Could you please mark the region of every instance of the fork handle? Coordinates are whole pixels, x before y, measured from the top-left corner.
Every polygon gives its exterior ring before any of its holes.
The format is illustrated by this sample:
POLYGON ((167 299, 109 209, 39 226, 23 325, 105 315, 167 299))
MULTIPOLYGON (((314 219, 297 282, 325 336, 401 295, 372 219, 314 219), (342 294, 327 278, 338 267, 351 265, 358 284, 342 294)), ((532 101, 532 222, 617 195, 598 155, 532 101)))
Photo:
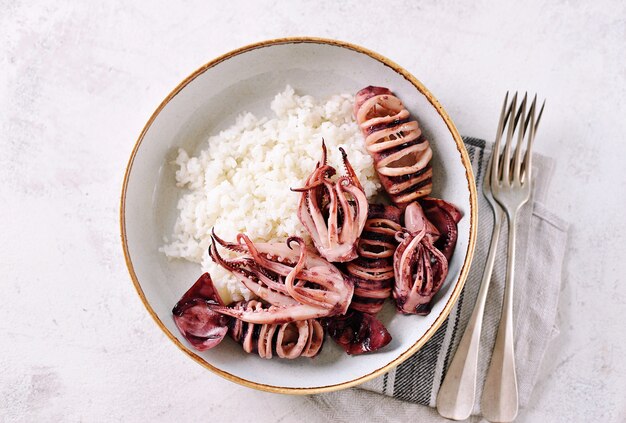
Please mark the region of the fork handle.
POLYGON ((516 231, 516 211, 512 216, 507 214, 509 226, 507 270, 503 305, 501 318, 491 360, 484 385, 481 406, 483 417, 492 422, 511 422, 516 418, 518 411, 518 392, 514 353, 514 339, 512 319, 513 315, 513 301, 516 231))
POLYGON ((488 254, 477 299, 470 319, 440 388, 437 397, 437 410, 444 417, 455 420, 464 420, 469 417, 474 406, 476 385, 477 364, 483 317, 485 305, 495 259, 502 219, 504 212, 498 207, 494 212, 494 226, 488 254))

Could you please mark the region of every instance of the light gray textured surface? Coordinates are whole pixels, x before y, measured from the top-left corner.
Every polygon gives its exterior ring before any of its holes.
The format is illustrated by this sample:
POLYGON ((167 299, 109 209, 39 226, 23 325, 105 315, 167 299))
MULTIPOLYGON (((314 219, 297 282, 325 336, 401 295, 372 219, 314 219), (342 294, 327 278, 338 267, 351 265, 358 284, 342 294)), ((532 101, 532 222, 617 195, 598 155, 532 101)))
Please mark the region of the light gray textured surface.
MULTIPOLYGON (((548 207, 572 223, 559 316, 561 334, 546 357, 530 408, 521 411, 518 421, 589 421, 620 422, 626 420, 626 339, 623 332, 626 309, 626 228, 622 218, 626 195, 626 179, 622 170, 626 157, 626 3, 615 1, 498 2, 481 0, 461 5, 451 1, 347 2, 230 2, 229 6, 211 6, 206 2, 109 2, 89 5, 63 0, 52 3, 0 1, 0 147, 0 197, 2 204, 0 258, 0 421, 223 421, 228 420, 287 421, 325 421, 306 397, 290 397, 251 391, 215 376, 181 354, 149 318, 130 283, 119 244, 118 205, 123 172, 135 140, 148 117, 168 92, 194 69, 221 53, 254 41, 290 35, 308 35, 337 38, 367 46, 404 66, 424 82, 445 106, 462 134, 492 138, 503 92, 508 89, 536 90, 549 99, 536 149, 558 160, 548 207)), ((387 416, 390 421, 407 421, 418 406, 398 404, 396 416, 387 416)))

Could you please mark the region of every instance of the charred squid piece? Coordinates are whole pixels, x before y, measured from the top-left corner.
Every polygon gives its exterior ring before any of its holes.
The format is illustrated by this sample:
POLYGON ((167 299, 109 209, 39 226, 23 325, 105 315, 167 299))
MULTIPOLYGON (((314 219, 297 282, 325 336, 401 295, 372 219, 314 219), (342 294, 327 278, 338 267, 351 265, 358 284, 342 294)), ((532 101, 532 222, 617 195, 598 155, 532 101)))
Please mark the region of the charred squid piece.
POLYGON ((365 224, 358 246, 358 251, 359 257, 371 259, 376 259, 391 258, 398 244, 395 238, 395 234, 402 229, 401 220, 402 211, 398 208, 394 206, 387 206, 379 204, 369 204, 368 218, 365 224))
MULTIPOLYGON (((322 326, 318 321, 313 319, 289 322, 281 324, 255 324, 235 319, 231 321, 229 333, 234 340, 242 345, 245 352, 258 354, 261 358, 270 359, 277 354, 280 358, 293 359, 301 356, 308 357, 314 357, 320 352, 324 339, 324 331, 322 326)), ((244 309, 254 310, 263 308, 262 302, 254 300, 237 303, 236 307, 244 309)))
POLYGON ((306 320, 342 314, 347 311, 354 292, 352 281, 346 280, 337 268, 321 257, 300 238, 296 237, 289 238, 286 243, 253 243, 245 234, 238 234, 236 243, 227 243, 214 235, 209 253, 213 261, 232 273, 252 292, 271 306, 249 308, 241 307, 230 307, 215 304, 209 305, 212 310, 250 323, 261 324, 275 324, 306 320), (220 255, 217 247, 218 243, 241 255, 233 259, 226 259, 220 255))
POLYGON ((430 162, 432 157, 432 151, 429 143, 422 133, 417 121, 411 119, 409 112, 400 100, 388 88, 369 86, 357 92, 355 99, 354 114, 365 138, 366 148, 373 158, 378 175, 382 185, 394 203, 400 207, 404 207, 409 203, 421 197, 428 195, 432 190, 432 170, 430 162))
POLYGON ((219 344, 227 333, 230 318, 212 310, 210 305, 216 305, 223 306, 223 302, 219 296, 208 273, 204 273, 175 305, 172 311, 174 321, 180 332, 198 352, 210 349, 219 344))
POLYGON ((387 298, 391 296, 394 278, 393 255, 398 245, 395 234, 402 229, 400 222, 402 211, 394 206, 386 206, 378 204, 370 204, 368 215, 364 230, 359 241, 358 248, 359 257, 346 265, 346 271, 352 279, 355 286, 354 296, 350 308, 366 313, 375 314, 379 312, 387 298))
POLYGON ((458 236, 458 230, 457 223, 461 220, 462 216, 461 212, 453 205, 443 200, 430 197, 426 197, 419 200, 425 216, 439 232, 440 238, 436 239, 434 245, 441 251, 449 262, 454 252, 458 236))
POLYGON ((330 178, 336 174, 336 169, 327 164, 327 153, 326 146, 322 142, 322 158, 311 175, 307 179, 304 187, 291 190, 301 193, 298 209, 298 217, 309 233, 320 255, 331 262, 348 262, 357 257, 357 243, 365 224, 368 212, 368 205, 365 193, 355 173, 348 160, 346 152, 340 148, 346 175, 334 181, 330 178))
POLYGON ((393 286, 394 270, 392 261, 384 259, 373 260, 369 259, 358 258, 350 263, 347 271, 355 287, 354 294, 350 308, 364 313, 375 314, 379 312, 382 308, 386 299, 390 297, 393 286))
MULTIPOLYGON (((241 344, 247 353, 258 353, 260 357, 270 359, 274 354, 282 358, 293 359, 301 356, 314 357, 321 349, 324 339, 324 330, 320 322, 315 319, 291 321, 285 323, 263 324, 249 323, 215 311, 214 308, 225 307, 216 290, 209 274, 205 273, 197 281, 181 298, 172 311, 175 323, 182 334, 197 351, 204 351, 212 348, 220 343, 227 333, 237 342, 241 344)), ((254 311, 266 309, 261 301, 237 302, 233 308, 254 311)))
POLYGON ((421 206, 417 201, 408 205, 405 211, 405 229, 397 234, 400 244, 394 253, 394 263, 395 283, 393 293, 396 303, 397 309, 404 314, 414 314, 425 315, 429 313, 431 300, 441 287, 448 273, 448 260, 444 254, 434 246, 434 241, 440 237, 438 229, 428 221, 421 206))
POLYGON ((357 355, 376 351, 390 343, 392 337, 382 323, 373 315, 351 310, 345 315, 328 318, 324 320, 327 331, 331 338, 345 350, 348 355, 357 355))

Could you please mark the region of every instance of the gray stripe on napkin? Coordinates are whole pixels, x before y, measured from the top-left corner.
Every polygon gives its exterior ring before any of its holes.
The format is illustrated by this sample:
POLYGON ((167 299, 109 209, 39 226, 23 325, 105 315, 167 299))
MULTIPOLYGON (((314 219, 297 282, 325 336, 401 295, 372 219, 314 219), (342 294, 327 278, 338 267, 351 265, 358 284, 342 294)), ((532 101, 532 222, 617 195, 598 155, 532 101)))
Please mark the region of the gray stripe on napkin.
POLYGON ((437 358, 441 351, 441 347, 448 321, 447 319, 442 326, 435 333, 428 343, 414 355, 397 368, 395 375, 395 382, 393 390, 393 396, 403 400, 424 404, 428 404, 431 394, 433 377, 437 358))
MULTIPOLYGON (((516 270, 517 274, 514 298, 514 317, 516 358, 520 403, 522 407, 528 402, 544 352, 553 336, 568 225, 544 207, 542 202, 547 194, 554 167, 553 159, 534 154, 533 159, 534 185, 530 203, 520 211, 519 219, 516 270)), ((364 410, 359 399, 369 398, 362 389, 394 397, 400 400, 435 407, 436 396, 450 361, 471 315, 477 296, 493 227, 493 215, 490 206, 482 194, 482 183, 491 148, 485 141, 473 138, 464 138, 477 182, 479 219, 476 249, 472 265, 464 288, 450 315, 430 340, 412 357, 385 375, 365 383, 356 389, 309 397, 323 413, 341 421, 352 421, 351 410, 364 410)), ((478 415, 482 387, 499 321, 503 293, 506 262, 506 244, 507 228, 505 223, 502 230, 484 317, 478 372, 476 402, 473 413, 478 415)), ((399 402, 384 402, 371 411, 383 415, 386 409, 397 410, 399 402)), ((432 413, 424 411, 424 417, 432 418, 432 413)))

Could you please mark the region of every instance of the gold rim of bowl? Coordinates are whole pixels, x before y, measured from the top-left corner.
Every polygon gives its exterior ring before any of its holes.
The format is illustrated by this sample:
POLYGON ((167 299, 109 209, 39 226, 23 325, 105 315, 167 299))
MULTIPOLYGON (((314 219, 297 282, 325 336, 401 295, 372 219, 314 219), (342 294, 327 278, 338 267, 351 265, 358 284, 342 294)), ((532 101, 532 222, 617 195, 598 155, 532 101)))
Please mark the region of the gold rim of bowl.
POLYGON ((402 363, 420 349, 433 335, 447 317, 458 298, 466 281, 474 251, 477 226, 477 194, 470 160, 460 135, 450 118, 441 105, 419 80, 399 65, 383 56, 365 48, 349 43, 336 40, 313 37, 292 37, 268 40, 248 45, 222 55, 202 66, 181 82, 161 103, 147 122, 135 144, 126 168, 121 195, 120 212, 121 239, 126 263, 133 283, 142 302, 156 323, 178 348, 201 365, 226 379, 248 387, 270 392, 288 394, 313 394, 344 389, 358 385, 383 374, 402 363), (249 51, 274 45, 299 43, 325 44, 348 49, 367 55, 389 67, 409 81, 418 91, 422 93, 435 108, 446 124, 455 141, 465 169, 470 197, 470 234, 464 262, 452 293, 443 310, 431 326, 419 340, 393 360, 384 366, 358 378, 337 384, 304 388, 284 387, 253 382, 231 374, 213 366, 182 343, 166 328, 147 300, 135 272, 128 248, 126 232, 125 206, 128 183, 134 160, 146 133, 163 108, 185 87, 193 80, 207 70, 230 58, 249 51))

